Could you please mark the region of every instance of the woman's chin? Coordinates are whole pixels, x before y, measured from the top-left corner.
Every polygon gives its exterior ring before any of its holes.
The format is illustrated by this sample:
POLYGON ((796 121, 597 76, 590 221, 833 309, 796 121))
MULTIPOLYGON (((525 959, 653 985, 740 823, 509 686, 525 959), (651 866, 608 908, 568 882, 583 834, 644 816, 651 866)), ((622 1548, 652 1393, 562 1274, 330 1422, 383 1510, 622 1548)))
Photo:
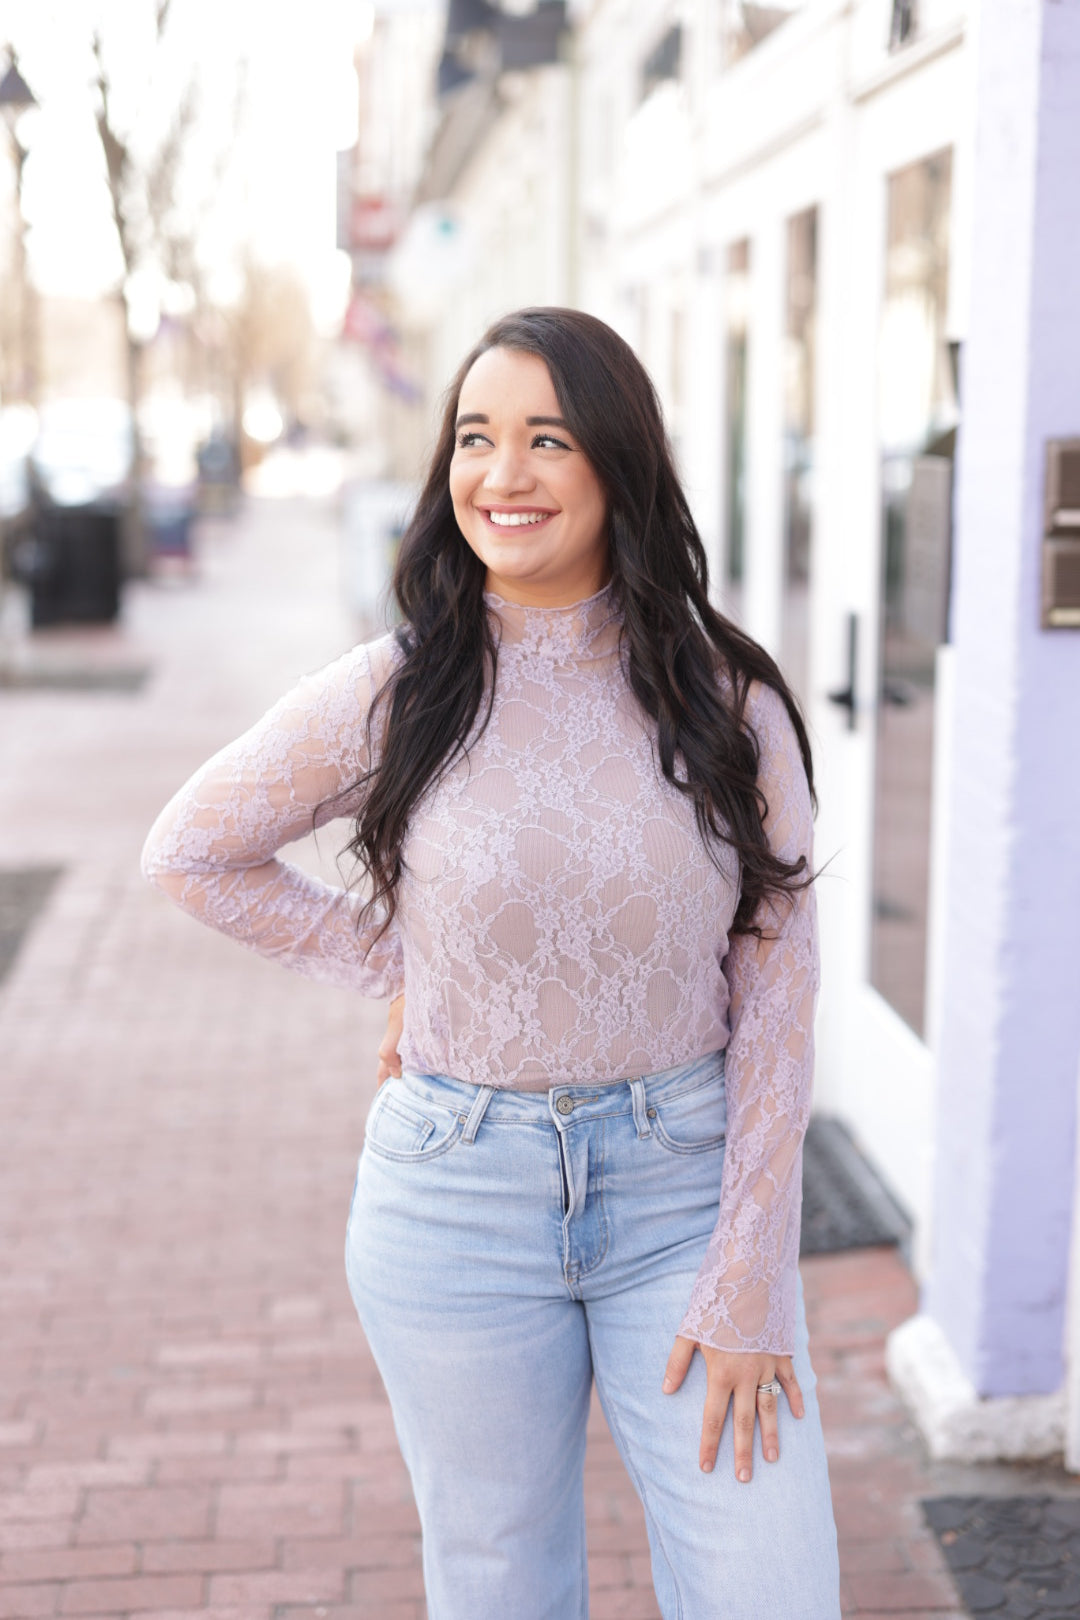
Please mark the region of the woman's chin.
POLYGON ((490 553, 482 559, 487 565, 489 579, 499 579, 507 583, 526 585, 547 585, 553 581, 550 572, 541 559, 500 555, 494 555, 490 553))

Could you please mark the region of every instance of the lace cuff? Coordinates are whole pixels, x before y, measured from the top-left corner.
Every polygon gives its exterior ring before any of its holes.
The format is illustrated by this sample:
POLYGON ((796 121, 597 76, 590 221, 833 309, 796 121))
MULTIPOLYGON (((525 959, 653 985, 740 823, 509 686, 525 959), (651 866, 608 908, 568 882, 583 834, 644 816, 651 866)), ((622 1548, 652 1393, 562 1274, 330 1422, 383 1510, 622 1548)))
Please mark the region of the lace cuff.
POLYGON ((377 939, 381 918, 356 929, 362 900, 276 858, 276 850, 335 818, 356 812, 356 799, 346 791, 368 768, 367 715, 374 694, 371 649, 360 647, 297 684, 256 725, 202 766, 165 807, 148 835, 142 854, 143 874, 192 916, 254 950, 312 978, 351 988, 371 997, 394 997, 405 988, 401 942, 393 926, 377 939))
MULTIPOLYGON (((729 988, 730 1039, 725 1053, 728 1124, 719 1217, 678 1333, 718 1349, 788 1355, 794 1351, 801 1202, 802 1143, 809 1116, 813 1063, 813 1021, 819 978, 815 895, 812 887, 766 905, 758 918, 765 936, 736 935, 723 965, 729 988)), ((782 700, 772 689, 754 685, 747 711, 760 745, 759 781, 768 805, 765 826, 771 847, 788 862, 803 854, 812 861, 812 810, 797 740, 782 700)))

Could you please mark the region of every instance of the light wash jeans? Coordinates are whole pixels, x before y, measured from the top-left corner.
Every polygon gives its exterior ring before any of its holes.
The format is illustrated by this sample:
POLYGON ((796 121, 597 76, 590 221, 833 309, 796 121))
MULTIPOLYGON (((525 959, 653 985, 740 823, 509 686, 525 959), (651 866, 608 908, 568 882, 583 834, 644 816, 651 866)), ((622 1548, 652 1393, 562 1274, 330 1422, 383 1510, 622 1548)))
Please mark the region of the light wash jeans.
POLYGON ((807 1410, 800 1422, 779 1397, 779 1462, 765 1463, 756 1433, 753 1480, 736 1482, 729 1413, 714 1473, 697 1465, 706 1371, 698 1354, 679 1393, 661 1393, 666 1361, 717 1216, 726 1122, 722 1053, 644 1079, 527 1094, 476 1086, 442 1076, 407 1074, 382 1086, 371 1108, 348 1225, 346 1259, 350 1289, 389 1398, 420 1513, 429 1620, 587 1620, 588 1606, 583 1460, 592 1379, 647 1518, 655 1591, 666 1620, 839 1620, 836 1544, 826 1461, 801 1301, 795 1363, 807 1410))

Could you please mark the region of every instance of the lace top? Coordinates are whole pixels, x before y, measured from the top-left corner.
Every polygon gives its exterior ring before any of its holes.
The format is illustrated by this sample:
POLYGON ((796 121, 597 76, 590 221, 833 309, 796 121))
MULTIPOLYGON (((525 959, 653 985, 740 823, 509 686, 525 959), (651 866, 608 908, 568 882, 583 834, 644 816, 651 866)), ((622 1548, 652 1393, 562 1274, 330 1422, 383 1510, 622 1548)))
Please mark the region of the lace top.
MULTIPOLYGON (((361 899, 277 859, 279 848, 358 806, 348 789, 368 767, 366 710, 398 654, 392 636, 357 648, 295 686, 254 727, 204 765, 161 812, 142 854, 144 873, 193 916, 298 971, 377 997, 407 992, 400 1054, 404 1068, 519 1089, 622 1079, 675 1066, 726 1046, 728 1132, 718 1222, 679 1332, 717 1348, 793 1353, 802 1143, 809 1110, 813 1017, 818 978, 813 888, 781 899, 758 918, 768 937, 728 936, 738 897, 738 862, 727 848, 715 866, 699 836, 692 803, 664 780, 654 757, 652 726, 629 689, 619 654, 619 617, 611 586, 570 608, 523 608, 487 594, 501 634, 493 706, 486 728, 411 814, 395 925, 372 946, 377 925, 356 931, 361 899)), ((759 743, 769 843, 787 860, 811 853, 811 809, 796 737, 780 697, 755 684, 746 711, 759 743)))

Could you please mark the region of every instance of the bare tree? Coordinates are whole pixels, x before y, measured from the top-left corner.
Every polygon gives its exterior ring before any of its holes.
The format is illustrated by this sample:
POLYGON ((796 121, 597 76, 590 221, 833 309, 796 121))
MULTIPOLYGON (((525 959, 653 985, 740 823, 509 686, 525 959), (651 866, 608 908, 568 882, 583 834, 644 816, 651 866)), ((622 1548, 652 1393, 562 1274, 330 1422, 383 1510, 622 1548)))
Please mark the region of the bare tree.
MULTIPOLYGON (((92 32, 96 123, 104 159, 112 215, 124 271, 117 293, 125 317, 127 390, 135 438, 136 534, 132 560, 137 569, 144 559, 142 493, 147 461, 138 419, 144 384, 145 338, 139 328, 138 291, 141 279, 151 276, 187 286, 197 302, 201 290, 194 232, 198 210, 180 206, 180 179, 200 112, 196 70, 193 65, 156 142, 147 142, 144 122, 121 119, 116 109, 117 92, 101 27, 92 32)), ((163 51, 173 0, 154 0, 152 51, 163 51)), ((205 173, 203 189, 212 193, 229 158, 223 150, 205 173)), ((238 77, 238 99, 233 118, 238 119, 242 82, 238 77)))
MULTIPOLYGON (((13 213, 14 217, 13 252, 9 278, 6 274, 0 305, 0 385, 3 397, 37 403, 40 364, 37 296, 28 274, 26 241, 27 229, 23 208, 23 180, 28 151, 17 133, 15 117, 5 118, 14 182, 13 213)), ((15 75, 27 97, 30 92, 19 74, 19 58, 14 46, 9 44, 5 50, 8 71, 15 75)))
POLYGON ((235 424, 241 427, 245 397, 253 387, 262 386, 270 389, 287 414, 294 419, 302 415, 304 398, 311 393, 317 347, 307 291, 298 273, 288 266, 263 264, 249 252, 243 256, 240 294, 234 305, 222 312, 226 331, 226 362, 235 424))

